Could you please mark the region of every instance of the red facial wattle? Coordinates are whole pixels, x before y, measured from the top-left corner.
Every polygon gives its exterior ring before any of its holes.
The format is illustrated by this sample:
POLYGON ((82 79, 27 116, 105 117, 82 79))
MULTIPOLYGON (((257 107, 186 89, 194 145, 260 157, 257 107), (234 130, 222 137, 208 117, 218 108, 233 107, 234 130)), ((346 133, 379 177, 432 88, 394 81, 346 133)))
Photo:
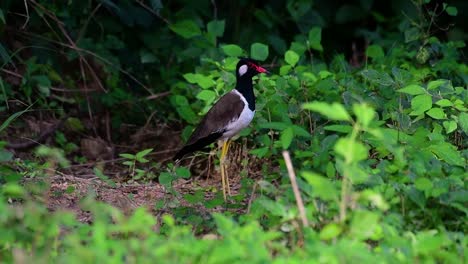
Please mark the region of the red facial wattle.
POLYGON ((259 73, 268 73, 268 71, 264 68, 253 63, 250 62, 248 63, 250 67, 254 69, 259 73))

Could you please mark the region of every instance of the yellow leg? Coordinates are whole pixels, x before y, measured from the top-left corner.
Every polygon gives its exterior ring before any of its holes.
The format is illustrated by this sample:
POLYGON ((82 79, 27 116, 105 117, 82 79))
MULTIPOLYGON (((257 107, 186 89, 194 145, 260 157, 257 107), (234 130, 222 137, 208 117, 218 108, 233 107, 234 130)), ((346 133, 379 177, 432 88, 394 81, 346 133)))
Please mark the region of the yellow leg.
POLYGON ((223 142, 223 144, 220 161, 222 184, 223 191, 223 195, 225 202, 227 199, 226 194, 226 190, 228 194, 230 197, 231 195, 229 184, 228 176, 226 172, 226 168, 225 163, 226 156, 231 142, 230 140, 227 140, 223 142))
MULTIPOLYGON (((226 170, 229 167, 225 165, 225 171, 226 182, 227 192, 229 196, 231 196, 230 185, 229 181, 229 177, 228 170, 226 170)), ((225 159, 227 159, 227 157, 230 145, 232 141, 228 139, 225 153, 225 159)))

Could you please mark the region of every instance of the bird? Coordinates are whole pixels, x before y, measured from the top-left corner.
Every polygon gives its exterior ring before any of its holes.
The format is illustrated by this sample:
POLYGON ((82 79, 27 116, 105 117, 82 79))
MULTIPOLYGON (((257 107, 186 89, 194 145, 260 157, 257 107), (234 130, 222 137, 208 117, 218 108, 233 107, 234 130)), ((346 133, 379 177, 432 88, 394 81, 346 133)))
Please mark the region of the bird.
POLYGON ((202 149, 218 140, 222 145, 220 161, 221 176, 224 200, 226 201, 226 191, 231 196, 228 177, 226 170, 225 161, 232 138, 251 123, 255 113, 255 97, 253 89, 253 77, 261 73, 270 73, 260 65, 258 61, 250 58, 241 57, 236 66, 236 85, 231 91, 223 95, 212 107, 206 114, 193 132, 184 146, 178 151, 173 160, 178 162, 186 155, 202 149))

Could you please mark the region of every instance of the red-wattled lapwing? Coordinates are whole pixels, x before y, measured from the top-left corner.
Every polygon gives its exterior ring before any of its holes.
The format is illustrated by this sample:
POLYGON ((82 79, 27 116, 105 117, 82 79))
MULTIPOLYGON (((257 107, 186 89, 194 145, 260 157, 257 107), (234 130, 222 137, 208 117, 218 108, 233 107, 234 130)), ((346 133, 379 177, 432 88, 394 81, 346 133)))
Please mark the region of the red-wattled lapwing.
POLYGON ((225 170, 225 158, 231 142, 230 139, 237 134, 244 128, 248 126, 252 120, 255 113, 255 96, 253 90, 253 85, 252 78, 259 73, 268 73, 268 71, 259 65, 258 61, 248 58, 241 58, 236 67, 236 85, 234 89, 221 97, 207 113, 198 126, 194 131, 185 145, 175 156, 173 160, 179 160, 185 155, 204 148, 206 146, 218 140, 222 142, 221 163, 221 172, 223 192, 223 196, 226 201, 226 190, 231 196, 229 185, 228 177, 225 170))

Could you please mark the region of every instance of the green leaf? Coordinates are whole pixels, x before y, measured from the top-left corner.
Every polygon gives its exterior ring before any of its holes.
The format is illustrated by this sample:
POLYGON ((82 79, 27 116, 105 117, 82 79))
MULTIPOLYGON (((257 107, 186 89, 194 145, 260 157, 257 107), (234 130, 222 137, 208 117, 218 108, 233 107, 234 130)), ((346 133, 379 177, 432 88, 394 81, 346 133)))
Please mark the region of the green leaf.
POLYGON ((447 14, 451 16, 457 16, 458 12, 458 9, 454 6, 448 6, 446 9, 447 14))
POLYGON ((320 78, 321 79, 325 79, 329 77, 330 77, 334 78, 335 76, 334 74, 330 72, 325 70, 321 70, 318 74, 318 75, 320 78))
POLYGON ((191 174, 189 169, 185 167, 178 167, 175 172, 178 177, 185 178, 185 179, 190 178, 191 174))
POLYGON ((169 25, 169 28, 177 34, 187 39, 197 36, 201 35, 201 30, 200 28, 194 21, 190 20, 183 20, 176 23, 169 25))
POLYGON ((15 183, 5 183, 7 184, 2 184, 1 189, 2 195, 7 196, 5 197, 10 197, 14 198, 19 197, 23 197, 26 192, 22 186, 15 183))
POLYGON ((321 37, 322 31, 323 30, 319 27, 313 27, 309 32, 308 36, 309 46, 311 48, 318 51, 322 52, 323 50, 323 48, 321 44, 322 36, 321 37))
POLYGON ((201 92, 197 94, 196 98, 197 98, 204 101, 208 104, 210 104, 214 101, 216 97, 216 93, 210 90, 202 90, 201 92))
POLYGON ((291 143, 294 136, 294 132, 292 127, 289 127, 284 130, 283 130, 281 134, 280 139, 283 149, 288 149, 291 143))
POLYGON ((422 114, 426 111, 432 108, 432 97, 429 95, 425 94, 423 95, 419 95, 415 97, 411 100, 411 107, 413 111, 409 114, 412 115, 418 115, 422 114))
POLYGON ((259 199, 259 202, 267 211, 273 215, 278 216, 283 216, 283 217, 287 215, 287 211, 286 207, 282 203, 278 203, 278 202, 266 199, 259 199))
POLYGON ((353 110, 358 120, 363 126, 365 128, 367 128, 372 120, 373 120, 376 114, 373 108, 369 106, 366 104, 354 104, 353 106, 353 110))
POLYGON ((268 46, 261 43, 253 43, 251 46, 251 51, 250 53, 252 58, 260 61, 264 61, 268 56, 269 55, 269 51, 268 46))
POLYGON ((416 27, 410 27, 410 28, 404 31, 404 34, 405 42, 408 43, 419 39, 421 35, 421 31, 416 27))
POLYGON ((334 147, 335 152, 340 155, 344 158, 346 163, 350 163, 357 162, 363 160, 365 160, 368 156, 368 151, 364 144, 350 138, 340 138, 336 143, 334 147))
POLYGON ((12 122, 17 118, 23 114, 29 111, 29 110, 33 105, 34 104, 30 104, 26 109, 15 113, 9 116, 0 126, 0 132, 1 132, 9 126, 11 122, 12 122))
POLYGON ((140 62, 144 64, 147 63, 152 63, 157 61, 158 60, 156 56, 153 53, 146 50, 141 50, 140 53, 140 62))
POLYGON ((294 132, 294 135, 297 136, 306 138, 310 138, 311 136, 311 135, 307 130, 302 127, 297 125, 293 125, 292 128, 294 132))
POLYGON ((188 73, 183 75, 183 77, 189 82, 194 84, 198 84, 201 88, 206 89, 214 86, 216 84, 215 83, 212 78, 212 76, 206 76, 202 74, 198 74, 188 73))
POLYGON ((162 4, 161 0, 150 0, 151 5, 152 9, 158 12, 159 12, 159 10, 163 8, 163 4, 162 4))
POLYGON ((85 128, 83 124, 79 118, 72 117, 68 117, 70 118, 67 118, 66 123, 67 127, 72 129, 72 130, 80 132, 85 130, 85 128))
POLYGON ((116 187, 118 185, 113 181, 108 177, 108 176, 104 174, 102 170, 96 167, 93 170, 94 174, 100 179, 104 182, 108 184, 112 187, 116 187))
POLYGON ((438 144, 429 146, 429 150, 435 154, 436 156, 445 161, 449 164, 452 165, 462 166, 466 166, 465 160, 464 159, 461 155, 461 154, 457 149, 457 148, 449 143, 443 142, 438 143, 438 144))
POLYGON ((50 89, 52 85, 52 84, 48 76, 44 75, 38 75, 31 78, 35 81, 38 88, 40 92, 44 94, 45 96, 49 96, 50 94, 50 89))
MULTIPOLYGON (((458 122, 463 131, 467 134, 468 134, 468 113, 461 113, 458 117, 458 122)), ((1 132, 1 128, 0 130, 1 132)))
POLYGON ((313 187, 312 194, 314 197, 318 197, 324 200, 329 201, 337 201, 338 199, 338 191, 330 180, 316 173, 306 171, 301 173, 302 177, 313 187))
POLYGON ((372 69, 366 69, 368 70, 363 70, 361 73, 365 79, 366 79, 373 83, 384 86, 389 86, 394 84, 394 80, 386 73, 381 73, 372 69))
POLYGON ((457 128, 457 123, 455 121, 451 120, 449 121, 445 121, 444 120, 443 125, 445 129, 447 134, 449 134, 456 130, 457 128))
POLYGON ((219 37, 223 36, 225 28, 225 20, 212 20, 214 21, 210 21, 207 25, 207 29, 209 33, 214 35, 215 36, 219 37))
POLYGON ((381 58, 385 56, 384 52, 381 46, 377 45, 370 45, 366 50, 366 55, 371 58, 375 59, 377 58, 381 58))
POLYGON ((238 46, 233 44, 228 44, 230 45, 224 45, 220 47, 227 56, 236 57, 240 56, 244 53, 243 52, 242 48, 238 46))
POLYGON ((3 11, 4 10, 0 9, 0 20, 4 23, 2 24, 6 24, 6 22, 3 11))
POLYGON ((189 83, 196 84, 198 79, 198 75, 196 74, 190 73, 186 73, 188 74, 184 74, 183 76, 189 83))
POLYGON ((330 240, 340 235, 342 231, 342 227, 336 223, 329 223, 331 224, 327 224, 320 232, 319 236, 321 240, 330 240))
POLYGON ((135 155, 127 153, 123 153, 119 154, 119 156, 124 158, 132 160, 135 159, 135 155))
POLYGON ((379 224, 379 214, 375 212, 368 211, 362 210, 355 210, 353 216, 351 223, 350 232, 350 236, 357 240, 364 240, 371 239, 376 240, 382 237, 382 228, 379 224))
POLYGON ((426 92, 424 88, 418 85, 416 85, 412 84, 414 85, 409 85, 401 89, 397 90, 397 92, 406 93, 406 94, 415 95, 425 94, 426 92))
POLYGON ((416 179, 414 184, 415 184, 416 189, 423 191, 429 190, 433 187, 433 183, 429 179, 422 177, 416 179))
POLYGON ((170 173, 166 172, 162 172, 159 176, 159 183, 164 186, 166 187, 170 187, 174 178, 170 173))
POLYGON ((321 114, 332 120, 344 121, 348 121, 352 119, 351 118, 346 110, 343 105, 335 102, 335 103, 330 104, 322 102, 314 101, 315 102, 307 103, 302 105, 303 109, 309 110, 320 113, 321 114))
POLYGON ((176 109, 179 115, 187 122, 192 124, 198 121, 197 115, 194 113, 186 97, 185 97, 181 95, 176 95, 171 98, 175 103, 176 105, 176 109))
POLYGON ((453 104, 450 100, 446 99, 442 99, 438 101, 435 104, 441 107, 448 107, 453 106, 453 104))
MULTIPOLYGON (((0 62, 3 63, 2 67, 7 64, 11 62, 11 57, 8 52, 4 45, 1 42, 0 44, 0 62)), ((1 82, 3 80, 1 79, 0 79, 1 82)))
POLYGON ((138 161, 141 162, 140 160, 144 160, 142 159, 151 152, 153 151, 153 148, 148 148, 150 149, 146 149, 141 151, 137 153, 136 154, 135 156, 138 161))
POLYGON ((325 130, 338 132, 345 133, 350 133, 352 131, 353 127, 350 125, 329 125, 324 127, 325 130))
POLYGON ((0 162, 4 162, 11 161, 13 157, 13 153, 10 152, 4 149, 1 149, 0 147, 0 162))
POLYGON ((281 131, 284 130, 290 126, 291 125, 283 122, 267 122, 265 123, 261 123, 258 125, 260 129, 261 128, 277 130, 281 131))
POLYGON ((204 192, 200 190, 199 190, 192 194, 188 193, 183 195, 184 199, 188 202, 192 204, 199 203, 203 202, 205 200, 204 197, 204 192))
POLYGON ((133 161, 125 161, 121 163, 124 165, 129 166, 133 166, 134 165, 133 161))
POLYGON ((213 87, 215 84, 211 76, 206 76, 199 74, 198 75, 197 84, 203 89, 207 89, 213 87))
POLYGON ((285 54, 285 61, 290 65, 294 67, 297 63, 299 61, 299 57, 298 54, 291 50, 288 50, 285 54))
MULTIPOLYGON (((424 47, 423 47, 419 49, 416 55, 416 61, 421 64, 422 64, 426 63, 429 59, 431 55, 431 54, 428 48, 424 47)), ((415 39, 419 39, 419 36, 418 38, 415 39)))
POLYGON ((412 242, 412 247, 414 248, 415 254, 420 255, 425 255, 429 256, 435 252, 441 252, 445 248, 451 243, 449 239, 446 234, 442 232, 438 232, 434 230, 430 230, 426 231, 422 231, 417 233, 416 237, 414 237, 414 242, 412 242))
POLYGON ((444 119, 446 118, 445 113, 442 108, 431 108, 430 110, 426 112, 426 114, 435 119, 444 119))
POLYGON ((432 81, 428 83, 427 88, 429 90, 436 89, 440 87, 442 85, 447 83, 447 80, 441 79, 433 81, 432 81))
POLYGON ((333 162, 328 162, 326 168, 326 176, 329 178, 334 178, 336 174, 336 170, 333 162))

